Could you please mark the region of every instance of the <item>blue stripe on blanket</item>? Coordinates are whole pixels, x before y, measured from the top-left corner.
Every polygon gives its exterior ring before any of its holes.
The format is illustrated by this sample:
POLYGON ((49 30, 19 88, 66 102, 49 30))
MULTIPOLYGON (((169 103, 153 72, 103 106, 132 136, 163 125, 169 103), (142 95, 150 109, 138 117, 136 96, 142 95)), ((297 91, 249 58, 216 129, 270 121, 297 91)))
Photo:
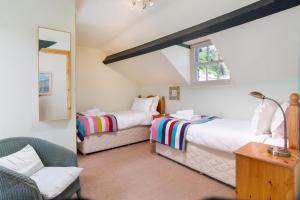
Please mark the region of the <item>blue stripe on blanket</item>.
POLYGON ((185 147, 185 144, 186 134, 188 129, 191 124, 189 123, 185 123, 182 127, 181 131, 180 132, 179 148, 180 150, 185 151, 185 148, 184 149, 183 146, 185 147))
POLYGON ((157 137, 158 137, 157 139, 159 143, 163 143, 161 142, 164 141, 164 137, 162 133, 165 131, 165 127, 167 123, 168 122, 172 119, 167 118, 163 118, 160 123, 158 130, 158 134, 157 137))
POLYGON ((172 131, 172 136, 171 147, 174 148, 175 148, 176 133, 179 125, 180 123, 181 122, 176 122, 172 131))
POLYGON ((77 124, 76 122, 77 128, 77 135, 80 140, 83 141, 85 136, 85 131, 84 130, 83 123, 80 122, 80 119, 77 119, 77 124))

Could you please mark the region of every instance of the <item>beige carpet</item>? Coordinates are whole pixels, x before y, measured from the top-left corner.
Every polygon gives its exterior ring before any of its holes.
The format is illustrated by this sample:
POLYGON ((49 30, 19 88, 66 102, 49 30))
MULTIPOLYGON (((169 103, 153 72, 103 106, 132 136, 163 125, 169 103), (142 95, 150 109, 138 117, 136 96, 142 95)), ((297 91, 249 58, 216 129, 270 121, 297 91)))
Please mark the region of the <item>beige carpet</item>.
POLYGON ((87 198, 97 200, 176 200, 195 200, 213 196, 234 198, 234 189, 185 167, 167 159, 150 152, 150 147, 149 143, 145 142, 129 146, 83 156, 79 155, 79 165, 84 168, 81 177, 82 195, 87 198))

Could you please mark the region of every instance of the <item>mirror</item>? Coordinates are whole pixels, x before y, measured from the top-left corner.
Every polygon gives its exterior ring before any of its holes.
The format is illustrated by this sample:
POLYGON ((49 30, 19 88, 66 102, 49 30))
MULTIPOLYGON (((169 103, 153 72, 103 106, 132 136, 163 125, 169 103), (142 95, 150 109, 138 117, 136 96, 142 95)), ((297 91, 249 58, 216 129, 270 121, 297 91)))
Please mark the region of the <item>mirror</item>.
POLYGON ((39 28, 38 32, 39 34, 39 60, 38 64, 39 70, 39 120, 42 121, 69 119, 71 118, 71 85, 70 81, 71 71, 71 64, 70 41, 71 37, 70 33, 44 28, 39 28))

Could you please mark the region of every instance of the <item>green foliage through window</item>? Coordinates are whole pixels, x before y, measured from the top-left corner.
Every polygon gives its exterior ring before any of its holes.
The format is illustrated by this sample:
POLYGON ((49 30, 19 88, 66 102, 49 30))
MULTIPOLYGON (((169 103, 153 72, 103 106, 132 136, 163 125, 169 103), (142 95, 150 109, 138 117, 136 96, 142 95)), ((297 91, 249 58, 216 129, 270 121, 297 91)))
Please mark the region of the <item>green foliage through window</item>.
POLYGON ((230 79, 230 74, 228 68, 225 64, 222 58, 219 54, 215 46, 211 44, 206 44, 208 45, 202 45, 201 47, 195 48, 195 61, 197 72, 197 80, 200 81, 223 80, 230 79))

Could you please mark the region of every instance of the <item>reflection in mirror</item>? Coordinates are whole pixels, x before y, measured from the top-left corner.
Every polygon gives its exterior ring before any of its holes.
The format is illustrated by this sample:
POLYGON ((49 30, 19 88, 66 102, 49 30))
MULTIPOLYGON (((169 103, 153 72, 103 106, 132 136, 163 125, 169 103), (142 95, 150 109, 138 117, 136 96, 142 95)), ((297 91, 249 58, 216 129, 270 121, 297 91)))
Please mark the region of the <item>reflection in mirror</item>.
POLYGON ((43 28, 39 28, 39 119, 42 121, 67 119, 71 119, 71 105, 70 82, 70 33, 49 29, 43 28))

